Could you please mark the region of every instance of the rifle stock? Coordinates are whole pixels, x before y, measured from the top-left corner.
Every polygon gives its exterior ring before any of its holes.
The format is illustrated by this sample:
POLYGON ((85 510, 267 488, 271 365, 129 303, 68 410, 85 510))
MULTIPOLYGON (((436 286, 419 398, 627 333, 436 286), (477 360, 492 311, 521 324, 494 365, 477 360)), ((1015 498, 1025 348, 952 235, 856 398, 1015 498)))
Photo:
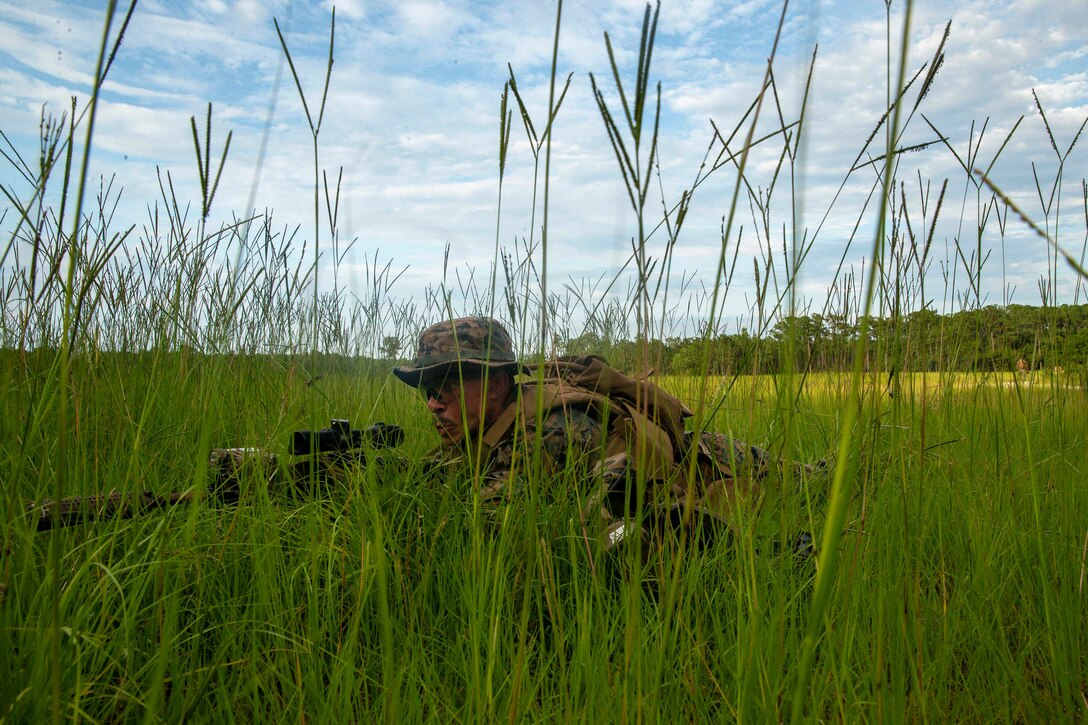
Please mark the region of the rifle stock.
MULTIPOLYGON (((124 519, 155 510, 191 503, 196 499, 195 491, 173 492, 162 495, 146 490, 127 492, 113 490, 109 494, 65 497, 59 500, 46 499, 39 503, 31 502, 26 503, 26 511, 36 519, 36 530, 41 531, 80 524, 93 519, 118 518, 124 519)), ((209 467, 214 474, 207 490, 212 497, 224 503, 237 503, 241 493, 241 479, 245 476, 263 474, 269 482, 275 479, 278 470, 276 455, 252 448, 220 449, 212 449, 209 455, 209 467)))
POLYGON ((41 531, 77 524, 92 518, 108 517, 127 518, 152 510, 187 503, 193 500, 193 493, 189 492, 160 495, 145 490, 137 492, 125 492, 113 491, 108 494, 100 495, 67 497, 56 501, 48 499, 38 504, 31 502, 26 505, 29 514, 36 517, 36 530, 41 531))

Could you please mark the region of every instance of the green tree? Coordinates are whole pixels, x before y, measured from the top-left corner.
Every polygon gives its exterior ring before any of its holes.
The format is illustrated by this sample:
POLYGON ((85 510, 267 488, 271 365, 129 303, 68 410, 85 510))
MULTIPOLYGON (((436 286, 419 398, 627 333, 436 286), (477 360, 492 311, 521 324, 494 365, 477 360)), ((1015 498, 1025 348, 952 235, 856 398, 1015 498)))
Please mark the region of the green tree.
POLYGON ((399 357, 401 346, 401 341, 399 337, 390 335, 383 338, 380 348, 380 352, 385 359, 393 360, 399 357))

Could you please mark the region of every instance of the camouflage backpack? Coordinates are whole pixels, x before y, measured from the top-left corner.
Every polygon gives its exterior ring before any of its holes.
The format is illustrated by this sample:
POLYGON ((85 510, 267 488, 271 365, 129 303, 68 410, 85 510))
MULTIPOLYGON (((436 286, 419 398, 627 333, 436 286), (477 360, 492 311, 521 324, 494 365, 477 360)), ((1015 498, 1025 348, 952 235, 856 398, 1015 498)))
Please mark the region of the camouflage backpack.
POLYGON ((643 516, 634 530, 644 539, 660 536, 665 530, 687 529, 706 542, 722 529, 729 528, 734 507, 753 490, 753 484, 766 470, 767 456, 759 449, 749 447, 722 434, 705 432, 697 434, 685 430, 685 421, 694 414, 683 402, 651 381, 626 375, 597 356, 559 357, 529 368, 537 378, 523 385, 521 403, 504 412, 510 420, 498 422, 491 431, 505 432, 519 414, 528 418, 541 409, 546 411, 568 407, 591 411, 606 427, 607 435, 601 457, 593 472, 600 483, 583 510, 583 522, 592 525, 601 524, 604 548, 611 548, 631 535, 634 515, 641 509, 643 516))

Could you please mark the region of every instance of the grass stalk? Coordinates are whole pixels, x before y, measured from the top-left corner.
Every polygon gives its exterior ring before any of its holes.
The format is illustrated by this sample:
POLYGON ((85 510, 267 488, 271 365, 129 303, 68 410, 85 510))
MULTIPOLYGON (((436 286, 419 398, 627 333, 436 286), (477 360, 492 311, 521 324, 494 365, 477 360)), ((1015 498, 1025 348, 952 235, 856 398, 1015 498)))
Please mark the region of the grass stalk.
MULTIPOLYGON (((791 722, 797 724, 804 716, 804 703, 821 634, 827 631, 826 615, 832 587, 838 571, 838 551, 844 527, 851 482, 856 474, 856 459, 852 454, 856 438, 855 422, 861 401, 864 348, 875 289, 878 265, 874 262, 870 269, 865 295, 864 310, 855 349, 850 391, 845 403, 839 435, 838 447, 821 548, 818 558, 816 579, 793 697, 791 722)), ((881 257, 886 233, 886 213, 893 190, 892 177, 893 144, 897 135, 901 104, 896 103, 887 137, 882 200, 875 232, 871 258, 875 260, 881 257)), ((905 8, 898 61, 898 78, 895 89, 904 88, 913 2, 908 0, 905 8)))

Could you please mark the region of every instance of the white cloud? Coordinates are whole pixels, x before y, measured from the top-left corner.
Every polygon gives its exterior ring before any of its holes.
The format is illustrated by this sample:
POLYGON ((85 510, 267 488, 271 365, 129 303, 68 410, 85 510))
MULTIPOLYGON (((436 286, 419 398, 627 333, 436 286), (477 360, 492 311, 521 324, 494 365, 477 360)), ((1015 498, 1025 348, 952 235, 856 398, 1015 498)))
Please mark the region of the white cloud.
POLYGON ((331 12, 332 7, 335 7, 337 12, 342 17, 354 20, 361 20, 366 18, 366 4, 365 0, 343 0, 334 2, 334 0, 328 0, 326 3, 327 9, 331 12))
POLYGON ((461 13, 442 0, 405 0, 397 5, 397 11, 401 19, 411 31, 427 36, 441 35, 445 37, 455 34, 466 19, 461 13))
POLYGON ((228 10, 228 4, 223 0, 203 0, 197 5, 205 9, 212 14, 219 15, 225 14, 228 10))

